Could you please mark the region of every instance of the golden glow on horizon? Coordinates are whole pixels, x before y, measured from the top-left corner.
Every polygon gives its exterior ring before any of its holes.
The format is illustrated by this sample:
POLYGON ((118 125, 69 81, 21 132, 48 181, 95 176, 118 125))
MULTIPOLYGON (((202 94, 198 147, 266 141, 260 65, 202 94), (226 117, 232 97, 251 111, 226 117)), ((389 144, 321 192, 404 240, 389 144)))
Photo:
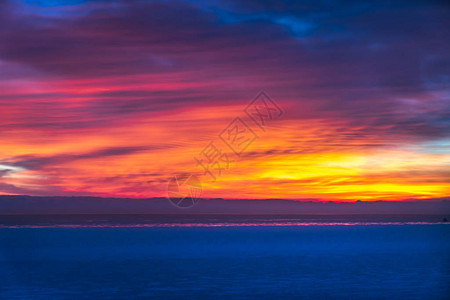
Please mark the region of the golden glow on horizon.
MULTIPOLYGON (((173 174, 187 172, 201 173, 201 168, 197 167, 194 158, 210 141, 218 140, 217 135, 237 116, 242 116, 244 105, 238 104, 176 108, 169 111, 156 110, 151 114, 137 111, 132 118, 93 119, 94 129, 88 127, 75 129, 59 127, 57 121, 77 121, 77 112, 90 104, 89 95, 106 91, 122 91, 124 87, 116 87, 106 84, 79 89, 80 83, 69 85, 60 84, 56 91, 72 95, 63 104, 62 111, 67 113, 66 119, 62 120, 62 116, 52 117, 49 122, 56 121, 55 128, 47 128, 43 119, 43 126, 17 128, 0 133, 3 142, 0 151, 0 171, 8 169, 8 163, 25 161, 23 169, 13 171, 2 177, 2 182, 39 193, 50 189, 56 189, 68 194, 73 193, 119 197, 150 197, 166 195, 167 181, 173 174), (125 148, 126 153, 101 153, 107 149, 125 148), (32 161, 30 167, 26 167, 28 159, 32 161), (88 98, 78 98, 85 93, 88 98)), ((293 199, 308 198, 343 201, 352 200, 397 200, 413 198, 417 199, 448 196, 449 190, 449 179, 450 153, 432 154, 407 145, 399 146, 376 136, 357 135, 360 128, 353 128, 343 121, 319 118, 308 118, 304 120, 286 118, 275 122, 264 132, 254 127, 259 137, 244 153, 242 157, 230 157, 234 161, 228 170, 223 170, 222 175, 213 183, 207 175, 202 176, 203 197, 244 198, 286 198, 293 199)), ((12 103, 4 109, 8 112, 1 124, 12 124, 23 120, 21 115, 27 112, 24 107, 12 103)), ((153 85, 126 85, 126 89, 155 89, 153 85)), ((54 89, 50 83, 44 83, 40 93, 54 89)), ((32 111, 31 116, 38 119, 47 112, 32 111)), ((38 87, 34 86, 21 92, 33 94, 38 87)), ((0 194, 21 193, 17 190, 4 192, 0 194)), ((192 83, 187 82, 177 87, 185 87, 192 83)), ((55 104, 61 104, 60 99, 54 99, 55 104)), ((285 101, 284 106, 289 107, 291 102, 285 101)), ((172 82, 166 89, 173 89, 172 82)))

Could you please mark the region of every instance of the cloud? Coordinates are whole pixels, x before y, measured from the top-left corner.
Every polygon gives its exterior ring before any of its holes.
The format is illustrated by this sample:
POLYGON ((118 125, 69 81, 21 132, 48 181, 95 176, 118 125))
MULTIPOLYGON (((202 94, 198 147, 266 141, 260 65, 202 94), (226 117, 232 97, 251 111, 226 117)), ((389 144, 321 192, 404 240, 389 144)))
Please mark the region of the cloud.
POLYGON ((173 146, 167 145, 156 145, 152 147, 114 147, 102 149, 87 153, 75 154, 59 154, 51 156, 42 156, 28 155, 15 157, 10 160, 5 160, 2 164, 6 166, 21 167, 30 170, 39 170, 49 166, 58 165, 78 160, 102 158, 116 156, 121 156, 160 149, 166 149, 173 146))
POLYGON ((0 193, 3 194, 12 194, 31 195, 36 195, 36 191, 30 190, 25 188, 21 188, 14 185, 0 182, 0 193))
MULTIPOLYGON (((165 83, 161 78, 167 75, 192 78, 197 82, 211 82, 227 84, 227 80, 246 81, 249 86, 272 89, 286 97, 299 96, 325 104, 344 102, 341 111, 350 112, 348 106, 367 107, 374 97, 391 99, 390 95, 403 95, 411 93, 425 93, 430 82, 439 82, 447 70, 428 66, 428 64, 448 59, 449 45, 441 42, 449 27, 446 11, 420 2, 392 4, 388 2, 364 3, 349 1, 327 5, 313 2, 299 3, 286 1, 281 4, 247 2, 219 3, 216 11, 205 10, 203 3, 194 4, 180 1, 168 2, 133 2, 119 1, 112 5, 106 2, 88 2, 77 5, 87 10, 87 14, 71 18, 33 16, 8 18, 1 35, 0 57, 5 60, 28 66, 41 71, 43 75, 76 78, 114 78, 118 76, 159 75, 161 79, 153 78, 163 87, 165 83), (286 27, 295 27, 296 20, 315 24, 310 34, 299 42, 286 27), (232 23, 222 22, 224 9, 230 9, 234 14, 246 16, 232 23), (280 19, 291 21, 280 24, 280 19), (366 94, 376 92, 372 97, 366 94)), ((146 91, 127 90, 88 95, 94 98, 92 112, 110 109, 110 113, 134 111, 134 107, 149 111, 161 109, 163 100, 166 107, 174 108, 178 105, 191 105, 187 99, 197 98, 201 88, 188 88, 173 86, 166 96, 156 93, 154 97, 146 91)), ((210 101, 217 101, 216 88, 208 88, 210 101)), ((235 84, 228 92, 237 89, 235 84)))
POLYGON ((13 172, 13 170, 11 169, 1 169, 0 172, 0 178, 9 174, 13 172))
MULTIPOLYGON (((62 180, 49 183, 95 190, 80 178, 68 178, 60 171, 72 161, 112 159, 146 153, 149 169, 135 170, 141 161, 129 159, 126 164, 137 174, 162 174, 164 168, 174 170, 187 161, 187 156, 197 152, 198 142, 209 139, 239 113, 261 89, 266 90, 286 112, 281 120, 274 123, 273 145, 252 150, 245 155, 247 159, 277 160, 290 155, 321 155, 325 153, 370 151, 374 148, 418 146, 448 137, 450 131, 449 100, 450 9, 437 1, 225 1, 218 1, 21 1, 0 1, 0 137, 4 142, 0 155, 4 164, 41 172, 62 180), (83 148, 85 144, 92 148, 103 148, 92 152, 83 148), (141 146, 118 147, 115 145, 134 145, 136 140, 141 146), (176 149, 175 145, 186 145, 186 149, 176 149), (162 154, 154 150, 168 150, 162 154)), ((106 186, 109 178, 131 184, 117 189, 131 190, 142 180, 160 182, 162 175, 128 179, 122 174, 108 174, 98 179, 100 187, 106 186)), ((5 168, 0 174, 3 178, 12 172, 5 168)))

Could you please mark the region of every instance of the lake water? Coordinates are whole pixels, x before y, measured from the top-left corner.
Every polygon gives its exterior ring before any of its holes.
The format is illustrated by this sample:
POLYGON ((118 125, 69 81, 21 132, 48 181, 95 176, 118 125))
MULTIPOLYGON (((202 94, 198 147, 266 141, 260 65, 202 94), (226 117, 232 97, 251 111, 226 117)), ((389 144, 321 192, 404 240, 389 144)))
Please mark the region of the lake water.
POLYGON ((450 299, 450 227, 435 216, 176 216, 63 216, 11 217, 2 216, 0 222, 0 299, 316 299, 450 299))

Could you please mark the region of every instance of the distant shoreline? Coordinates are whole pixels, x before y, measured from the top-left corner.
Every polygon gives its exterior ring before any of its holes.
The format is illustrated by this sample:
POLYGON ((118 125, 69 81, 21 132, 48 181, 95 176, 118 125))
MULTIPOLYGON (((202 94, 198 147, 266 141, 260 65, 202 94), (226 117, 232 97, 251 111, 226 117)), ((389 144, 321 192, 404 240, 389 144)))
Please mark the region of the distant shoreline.
POLYGON ((165 198, 151 198, 147 199, 133 198, 70 197, 46 197, 11 195, 0 195, 0 215, 61 215, 85 214, 89 215, 96 214, 105 215, 117 214, 126 215, 130 214, 149 215, 173 214, 178 215, 221 215, 225 214, 232 215, 262 215, 266 214, 295 215, 404 215, 450 215, 450 198, 445 198, 422 200, 401 201, 341 202, 321 202, 308 200, 300 201, 276 199, 258 200, 243 200, 201 199, 198 204, 190 208, 182 209, 175 207, 165 198))

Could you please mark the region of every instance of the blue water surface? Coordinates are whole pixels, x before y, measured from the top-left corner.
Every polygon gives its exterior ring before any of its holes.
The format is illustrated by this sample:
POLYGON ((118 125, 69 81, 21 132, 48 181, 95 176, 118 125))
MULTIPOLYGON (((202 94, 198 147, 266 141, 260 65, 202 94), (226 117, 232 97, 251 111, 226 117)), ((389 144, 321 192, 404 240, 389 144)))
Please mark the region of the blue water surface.
POLYGON ((450 239, 450 225, 375 225, 212 227, 132 228, 0 228, 0 299, 7 299, 450 299, 450 239))

